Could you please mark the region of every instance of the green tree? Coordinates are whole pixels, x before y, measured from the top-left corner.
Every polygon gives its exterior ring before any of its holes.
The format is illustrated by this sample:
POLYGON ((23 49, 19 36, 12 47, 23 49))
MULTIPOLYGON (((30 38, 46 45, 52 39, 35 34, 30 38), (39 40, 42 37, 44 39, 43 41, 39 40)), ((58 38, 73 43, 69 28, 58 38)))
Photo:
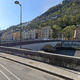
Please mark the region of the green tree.
POLYGON ((69 25, 68 23, 68 19, 67 15, 64 15, 63 20, 63 26, 65 27, 69 25))
POLYGON ((40 24, 38 28, 41 29, 41 25, 40 24))
POLYGON ((4 40, 3 36, 1 39, 2 40, 4 40))
POLYGON ((53 27, 54 23, 54 20, 50 20, 48 21, 50 26, 53 27))
POLYGON ((76 14, 76 18, 75 21, 76 19, 76 24, 79 24, 80 22, 80 14, 78 14, 77 16, 76 14))
POLYGON ((52 33, 53 38, 57 38, 61 36, 60 35, 62 28, 61 27, 57 25, 53 25, 52 30, 53 28, 53 35, 52 33))
POLYGON ((57 23, 59 26, 63 26, 63 20, 60 16, 57 20, 57 23))
POLYGON ((76 25, 76 17, 71 14, 72 15, 68 16, 68 24, 71 25, 76 25))
POLYGON ((61 32, 63 35, 63 37, 68 39, 69 41, 71 37, 72 38, 73 38, 74 32, 74 31, 76 28, 76 26, 74 25, 70 26, 68 26, 64 28, 61 32))

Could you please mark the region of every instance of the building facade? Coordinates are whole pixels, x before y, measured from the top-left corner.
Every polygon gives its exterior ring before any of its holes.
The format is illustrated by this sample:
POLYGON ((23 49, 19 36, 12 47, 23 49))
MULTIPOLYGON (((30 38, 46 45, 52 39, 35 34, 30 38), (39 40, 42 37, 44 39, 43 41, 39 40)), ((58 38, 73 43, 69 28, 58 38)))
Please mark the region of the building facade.
POLYGON ((42 31, 37 29, 32 29, 30 30, 24 30, 23 33, 23 39, 33 39, 31 40, 37 39, 41 39, 42 37, 42 31))
POLYGON ((42 30, 38 30, 38 39, 42 39, 42 30))
MULTIPOLYGON (((22 41, 24 39, 25 40, 29 40, 42 39, 46 38, 47 39, 51 39, 52 37, 52 31, 51 26, 44 26, 44 28, 43 26, 41 30, 39 29, 29 29, 23 30, 21 31, 22 41)), ((2 38, 6 40, 20 40, 20 30, 19 29, 17 30, 18 29, 14 30, 13 29, 9 31, 8 31, 3 34, 2 33, 2 38)))
POLYGON ((52 31, 51 26, 46 26, 42 27, 41 31, 42 29, 42 39, 46 38, 47 39, 53 38, 52 37, 52 31))
POLYGON ((76 36, 76 40, 80 40, 80 27, 78 27, 75 32, 76 36))
POLYGON ((12 40, 12 35, 13 31, 11 30, 9 31, 8 31, 4 33, 3 33, 1 38, 4 40, 12 40))

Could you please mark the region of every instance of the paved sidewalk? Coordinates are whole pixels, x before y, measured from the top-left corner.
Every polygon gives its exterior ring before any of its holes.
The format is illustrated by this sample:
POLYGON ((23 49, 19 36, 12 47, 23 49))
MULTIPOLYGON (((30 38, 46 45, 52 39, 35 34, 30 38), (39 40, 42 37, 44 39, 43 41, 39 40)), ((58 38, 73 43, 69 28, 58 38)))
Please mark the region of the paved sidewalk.
MULTIPOLYGON (((74 80, 80 80, 80 72, 68 69, 56 66, 50 65, 46 63, 39 62, 34 60, 29 59, 17 56, 4 53, 0 52, 0 57, 8 58, 9 59, 22 63, 35 68, 45 71, 49 73, 54 74, 58 76, 60 76, 73 79, 74 80)), ((68 78, 67 80, 69 80, 68 78)))

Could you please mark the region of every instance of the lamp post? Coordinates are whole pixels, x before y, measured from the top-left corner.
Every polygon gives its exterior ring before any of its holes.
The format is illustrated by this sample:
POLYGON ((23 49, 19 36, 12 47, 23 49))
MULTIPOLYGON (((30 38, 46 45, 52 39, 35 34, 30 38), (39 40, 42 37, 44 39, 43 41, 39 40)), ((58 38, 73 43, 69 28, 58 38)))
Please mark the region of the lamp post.
POLYGON ((21 34, 21 30, 22 20, 22 5, 18 3, 20 2, 18 1, 16 1, 13 3, 18 4, 20 5, 20 48, 22 48, 21 43, 22 39, 21 38, 22 38, 21 34))
POLYGON ((1 39, 2 33, 0 33, 0 45, 1 43, 1 39))

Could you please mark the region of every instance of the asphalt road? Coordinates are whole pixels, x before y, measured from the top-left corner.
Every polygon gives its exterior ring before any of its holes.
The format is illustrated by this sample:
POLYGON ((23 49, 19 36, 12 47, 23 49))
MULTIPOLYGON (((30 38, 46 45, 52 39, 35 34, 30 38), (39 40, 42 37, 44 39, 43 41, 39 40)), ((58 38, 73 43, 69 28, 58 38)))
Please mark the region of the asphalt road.
POLYGON ((20 64, 6 59, 0 57, 0 80, 64 80, 56 76, 43 72, 39 70, 37 70, 33 68, 20 64))

